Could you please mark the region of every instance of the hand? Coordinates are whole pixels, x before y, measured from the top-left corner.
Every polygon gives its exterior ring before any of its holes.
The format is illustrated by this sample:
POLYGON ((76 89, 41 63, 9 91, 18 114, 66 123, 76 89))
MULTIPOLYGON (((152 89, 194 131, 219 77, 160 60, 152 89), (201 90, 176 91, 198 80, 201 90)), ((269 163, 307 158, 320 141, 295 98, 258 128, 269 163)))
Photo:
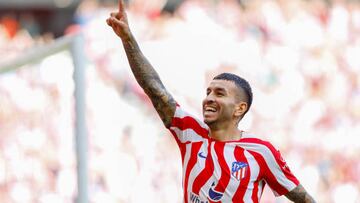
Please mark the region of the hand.
POLYGON ((128 23, 127 16, 125 10, 124 0, 119 0, 119 8, 118 12, 113 12, 111 13, 109 18, 106 21, 109 26, 111 26, 115 33, 123 40, 127 38, 131 35, 131 32, 128 23))

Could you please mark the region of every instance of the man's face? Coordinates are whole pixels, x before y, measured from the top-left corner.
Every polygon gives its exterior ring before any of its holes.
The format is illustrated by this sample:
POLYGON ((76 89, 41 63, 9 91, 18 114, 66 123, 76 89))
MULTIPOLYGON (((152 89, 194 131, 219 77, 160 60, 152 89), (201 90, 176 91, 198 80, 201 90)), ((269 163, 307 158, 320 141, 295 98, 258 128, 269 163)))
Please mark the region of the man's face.
POLYGON ((224 123, 232 121, 234 118, 235 109, 238 101, 239 101, 239 91, 234 82, 225 80, 212 80, 206 91, 206 95, 207 95, 203 101, 203 114, 204 122, 208 125, 224 123))

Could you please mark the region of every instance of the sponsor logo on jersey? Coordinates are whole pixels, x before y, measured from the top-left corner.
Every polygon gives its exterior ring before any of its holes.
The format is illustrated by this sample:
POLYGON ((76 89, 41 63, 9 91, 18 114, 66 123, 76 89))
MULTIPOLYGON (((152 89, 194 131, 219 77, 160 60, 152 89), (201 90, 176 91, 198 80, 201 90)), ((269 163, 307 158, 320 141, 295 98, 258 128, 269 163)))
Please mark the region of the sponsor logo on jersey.
POLYGON ((207 200, 203 200, 197 195, 192 192, 190 194, 190 202, 193 203, 208 203, 208 201, 207 200))
POLYGON ((223 196, 223 193, 219 192, 215 190, 214 191, 215 183, 216 182, 213 182, 211 187, 210 188, 208 193, 209 197, 210 200, 215 201, 215 202, 220 200, 223 196))
POLYGON ((231 174, 232 176, 239 181, 243 178, 245 177, 247 169, 248 169, 248 164, 244 162, 234 162, 232 163, 231 174))

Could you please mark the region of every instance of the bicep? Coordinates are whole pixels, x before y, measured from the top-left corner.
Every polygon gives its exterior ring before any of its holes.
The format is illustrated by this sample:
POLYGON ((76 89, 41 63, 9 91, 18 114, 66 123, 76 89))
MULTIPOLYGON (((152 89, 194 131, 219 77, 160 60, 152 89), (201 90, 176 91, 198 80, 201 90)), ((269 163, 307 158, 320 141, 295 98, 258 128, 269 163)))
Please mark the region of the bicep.
POLYGON ((170 126, 172 119, 175 113, 176 107, 176 102, 170 93, 163 87, 156 90, 157 92, 152 94, 148 94, 151 100, 154 107, 158 113, 165 126, 168 127, 170 126))
POLYGON ((315 201, 307 192, 304 187, 300 184, 299 185, 285 195, 288 199, 294 202, 299 203, 315 203, 315 201))

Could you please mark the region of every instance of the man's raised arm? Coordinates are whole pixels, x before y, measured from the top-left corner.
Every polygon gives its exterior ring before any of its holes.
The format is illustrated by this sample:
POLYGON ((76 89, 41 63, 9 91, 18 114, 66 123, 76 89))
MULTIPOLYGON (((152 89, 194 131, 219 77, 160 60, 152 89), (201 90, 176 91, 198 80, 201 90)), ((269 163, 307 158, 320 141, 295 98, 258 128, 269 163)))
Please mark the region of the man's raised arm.
POLYGON ((169 127, 176 108, 176 102, 170 94, 166 89, 161 81, 159 76, 155 70, 148 61, 143 54, 140 49, 135 39, 130 30, 123 0, 119 0, 119 8, 118 12, 111 13, 110 17, 106 21, 109 26, 112 27, 113 31, 121 38, 129 63, 132 71, 137 81, 151 100, 154 106, 162 120, 165 126, 169 127))

